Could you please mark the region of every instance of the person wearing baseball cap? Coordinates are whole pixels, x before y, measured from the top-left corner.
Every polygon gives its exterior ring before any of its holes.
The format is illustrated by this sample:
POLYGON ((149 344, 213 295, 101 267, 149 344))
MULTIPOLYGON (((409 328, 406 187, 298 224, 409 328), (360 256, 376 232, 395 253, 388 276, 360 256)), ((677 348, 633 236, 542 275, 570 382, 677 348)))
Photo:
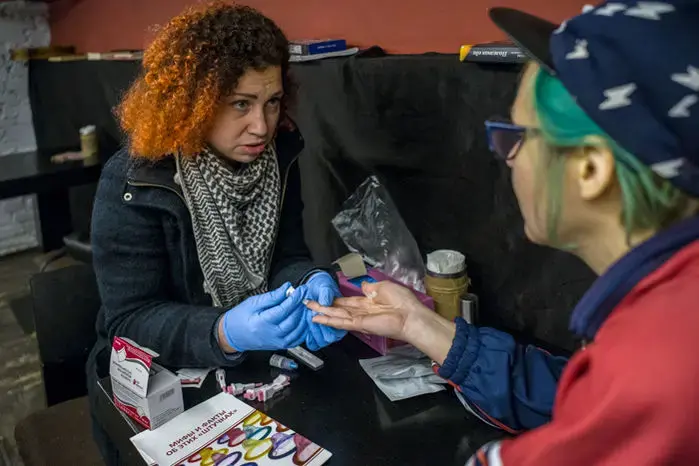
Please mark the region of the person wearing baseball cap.
POLYGON ((449 380, 468 409, 485 421, 520 436, 482 446, 468 465, 699 465, 699 443, 694 439, 699 415, 699 66, 699 0, 634 1, 616 0, 585 8, 584 13, 558 25, 510 8, 491 8, 490 17, 532 60, 525 69, 510 119, 494 119, 485 123, 491 149, 511 167, 513 187, 524 219, 525 233, 531 241, 569 251, 583 260, 600 276, 571 313, 570 330, 587 342, 568 362, 534 347, 517 345, 510 336, 490 328, 478 328, 458 319, 451 323, 422 306, 406 288, 387 282, 363 285, 366 297, 340 298, 329 308, 310 302, 309 307, 320 313, 313 320, 336 328, 383 335, 407 341, 434 359, 438 374, 449 380))

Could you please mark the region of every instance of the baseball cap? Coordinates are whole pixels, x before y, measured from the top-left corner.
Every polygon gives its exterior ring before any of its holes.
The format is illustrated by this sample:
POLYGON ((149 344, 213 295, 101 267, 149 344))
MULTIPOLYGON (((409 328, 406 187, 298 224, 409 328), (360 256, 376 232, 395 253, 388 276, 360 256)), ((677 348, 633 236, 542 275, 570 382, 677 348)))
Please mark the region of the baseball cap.
POLYGON ((517 45, 544 70, 558 78, 589 117, 599 125, 611 138, 658 174, 691 195, 699 198, 699 0, 638 1, 617 0, 586 7, 583 13, 558 24, 515 9, 497 7, 489 11, 490 18, 517 45))

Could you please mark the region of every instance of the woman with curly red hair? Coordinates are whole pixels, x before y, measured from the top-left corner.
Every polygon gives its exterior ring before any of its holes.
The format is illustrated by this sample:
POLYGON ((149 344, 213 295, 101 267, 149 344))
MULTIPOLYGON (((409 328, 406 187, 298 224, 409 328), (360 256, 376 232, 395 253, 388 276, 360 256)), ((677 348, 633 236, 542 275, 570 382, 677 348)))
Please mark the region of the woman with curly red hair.
MULTIPOLYGON (((297 159, 303 143, 298 131, 280 127, 290 95, 288 41, 282 32, 272 21, 250 7, 214 3, 189 10, 169 21, 145 52, 141 72, 116 111, 129 145, 114 155, 104 167, 95 201, 92 231, 94 265, 103 304, 98 319, 98 339, 88 364, 90 399, 96 402, 97 379, 107 375, 110 343, 114 336, 126 337, 159 353, 159 362, 172 368, 230 366, 239 362, 246 351, 283 349, 304 344, 314 350, 340 339, 345 333, 311 322, 312 315, 302 302, 309 298, 329 305, 340 292, 330 273, 313 265, 303 235, 300 176, 297 159)), ((108 463, 119 463, 99 423, 95 423, 95 436, 108 463)))

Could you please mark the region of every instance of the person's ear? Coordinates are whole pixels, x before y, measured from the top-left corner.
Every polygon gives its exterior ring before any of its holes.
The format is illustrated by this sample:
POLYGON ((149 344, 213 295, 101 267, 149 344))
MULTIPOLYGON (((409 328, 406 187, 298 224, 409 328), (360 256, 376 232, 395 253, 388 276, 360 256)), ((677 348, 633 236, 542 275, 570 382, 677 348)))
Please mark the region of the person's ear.
POLYGON ((587 201, 591 201, 599 198, 603 195, 614 185, 615 173, 615 161, 612 150, 605 144, 593 144, 581 148, 573 159, 574 167, 574 176, 577 183, 579 194, 582 199, 587 201))

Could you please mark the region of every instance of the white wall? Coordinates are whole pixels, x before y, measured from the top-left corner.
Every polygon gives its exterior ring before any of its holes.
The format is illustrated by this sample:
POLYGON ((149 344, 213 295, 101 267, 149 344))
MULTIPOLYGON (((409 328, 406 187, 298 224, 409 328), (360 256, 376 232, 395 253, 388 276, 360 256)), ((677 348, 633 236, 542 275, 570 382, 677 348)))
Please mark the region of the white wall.
MULTIPOLYGON (((28 94, 28 70, 25 64, 11 61, 9 53, 11 48, 48 46, 50 42, 50 30, 48 22, 48 8, 44 3, 17 1, 0 2, 0 156, 15 153, 35 150, 36 146, 28 94)), ((35 217, 35 200, 33 196, 23 197, 0 201, 0 256, 34 247, 38 245, 37 224, 35 217)))

